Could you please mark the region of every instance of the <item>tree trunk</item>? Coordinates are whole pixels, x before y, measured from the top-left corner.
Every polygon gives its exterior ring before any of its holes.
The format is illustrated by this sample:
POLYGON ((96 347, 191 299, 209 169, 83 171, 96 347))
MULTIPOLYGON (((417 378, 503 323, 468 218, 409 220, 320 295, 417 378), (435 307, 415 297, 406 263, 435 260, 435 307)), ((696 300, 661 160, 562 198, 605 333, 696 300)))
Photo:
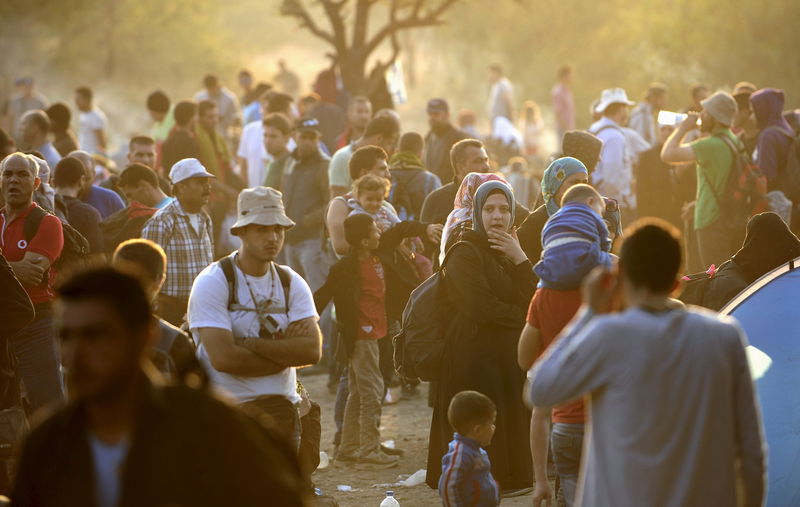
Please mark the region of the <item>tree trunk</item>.
POLYGON ((368 92, 366 66, 366 60, 363 58, 355 58, 352 51, 339 56, 339 62, 341 75, 345 89, 353 95, 366 95, 368 92))

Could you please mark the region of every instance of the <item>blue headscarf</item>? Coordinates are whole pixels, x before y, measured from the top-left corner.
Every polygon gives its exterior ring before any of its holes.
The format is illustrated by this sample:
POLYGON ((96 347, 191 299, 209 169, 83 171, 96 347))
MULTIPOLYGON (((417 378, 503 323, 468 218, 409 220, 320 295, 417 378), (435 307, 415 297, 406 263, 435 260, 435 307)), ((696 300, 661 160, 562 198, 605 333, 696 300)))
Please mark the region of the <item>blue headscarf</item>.
POLYGON ((496 180, 492 180, 481 184, 476 191, 473 202, 472 219, 472 226, 473 230, 485 236, 486 232, 482 219, 482 209, 486 201, 491 193, 496 190, 502 191, 508 202, 510 209, 511 216, 509 228, 514 225, 515 215, 515 201, 512 188, 505 182, 496 180))
POLYGON ((574 173, 583 173, 588 177, 588 171, 582 162, 572 157, 563 157, 553 161, 545 171, 543 176, 541 188, 548 215, 551 216, 558 211, 559 205, 555 202, 554 197, 565 180, 574 173))

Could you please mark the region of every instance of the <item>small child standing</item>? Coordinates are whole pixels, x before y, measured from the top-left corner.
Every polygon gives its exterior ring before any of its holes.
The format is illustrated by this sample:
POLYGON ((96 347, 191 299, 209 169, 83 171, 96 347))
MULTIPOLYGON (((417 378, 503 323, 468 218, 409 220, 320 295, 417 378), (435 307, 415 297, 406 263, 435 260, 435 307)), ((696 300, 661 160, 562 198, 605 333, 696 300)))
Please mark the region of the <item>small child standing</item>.
POLYGON ((442 459, 442 472, 438 486, 438 492, 445 507, 473 506, 478 507, 492 507, 499 505, 499 491, 498 486, 491 473, 491 465, 487 452, 483 449, 489 446, 495 431, 496 406, 487 396, 475 391, 462 391, 453 396, 448 409, 448 419, 455 432, 447 452, 442 459))
POLYGON ((354 182, 354 197, 347 201, 351 209, 349 216, 357 214, 366 214, 372 217, 381 232, 385 231, 401 221, 389 203, 385 201, 391 187, 391 182, 387 179, 371 174, 366 174, 354 182))
POLYGON ((533 267, 542 287, 560 290, 571 290, 579 287, 584 277, 597 266, 611 267, 612 262, 611 245, 608 228, 602 216, 605 209, 605 201, 591 185, 579 184, 570 188, 562 198, 561 207, 547 222, 542 232, 542 259, 533 267))

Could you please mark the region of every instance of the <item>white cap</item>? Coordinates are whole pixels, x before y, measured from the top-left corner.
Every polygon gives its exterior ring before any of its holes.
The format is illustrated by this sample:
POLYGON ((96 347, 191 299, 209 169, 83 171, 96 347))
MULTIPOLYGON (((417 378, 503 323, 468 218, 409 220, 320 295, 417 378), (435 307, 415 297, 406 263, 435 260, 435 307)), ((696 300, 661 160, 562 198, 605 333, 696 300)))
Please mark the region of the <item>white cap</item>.
POLYGON ((198 159, 192 158, 186 158, 175 163, 172 167, 169 174, 170 179, 173 185, 185 180, 192 178, 216 178, 216 176, 208 172, 198 159))
POLYGON ((595 109, 595 113, 602 114, 610 105, 618 103, 627 104, 625 105, 632 106, 636 103, 629 100, 624 89, 620 88, 603 89, 600 100, 595 109))

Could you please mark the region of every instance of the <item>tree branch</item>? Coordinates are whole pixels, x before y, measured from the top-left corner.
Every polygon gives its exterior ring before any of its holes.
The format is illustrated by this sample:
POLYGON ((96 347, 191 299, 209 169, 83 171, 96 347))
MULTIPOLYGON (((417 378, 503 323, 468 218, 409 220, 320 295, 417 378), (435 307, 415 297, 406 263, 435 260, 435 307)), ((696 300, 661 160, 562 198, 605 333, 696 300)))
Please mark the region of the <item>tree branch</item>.
POLYGON ((296 18, 300 22, 300 26, 306 28, 314 35, 319 38, 324 40, 338 49, 335 37, 330 33, 321 29, 316 23, 301 0, 283 0, 281 7, 281 14, 287 16, 296 18))
POLYGON ((344 23, 344 17, 341 12, 348 0, 321 0, 324 9, 331 25, 333 32, 334 46, 339 53, 343 53, 347 50, 346 33, 346 29, 344 23))
POLYGON ((366 45, 366 55, 371 54, 387 37, 400 30, 415 27, 432 26, 443 23, 440 17, 444 12, 455 4, 459 0, 442 0, 437 7, 430 10, 425 16, 420 17, 419 12, 424 3, 424 0, 417 0, 412 11, 407 17, 391 22, 382 28, 366 45))

